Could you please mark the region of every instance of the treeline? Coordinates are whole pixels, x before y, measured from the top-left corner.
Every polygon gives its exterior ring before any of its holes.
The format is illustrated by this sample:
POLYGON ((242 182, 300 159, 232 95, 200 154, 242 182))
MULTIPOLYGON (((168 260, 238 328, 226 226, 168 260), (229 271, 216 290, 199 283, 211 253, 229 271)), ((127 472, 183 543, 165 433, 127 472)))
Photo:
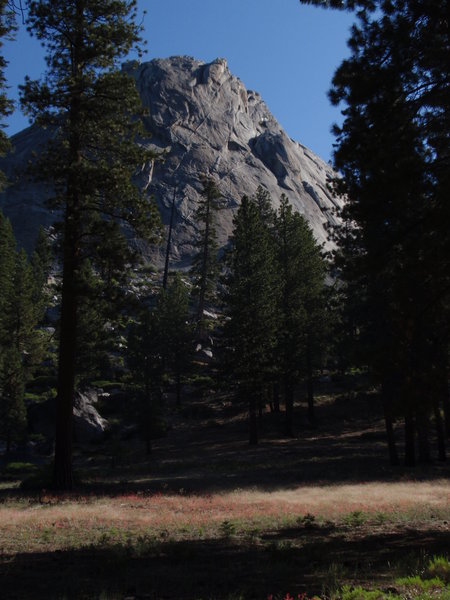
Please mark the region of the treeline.
MULTIPOLYGON (((220 189, 211 177, 198 178, 203 194, 196 216, 201 231, 190 278, 162 276, 163 284, 145 291, 145 274, 139 274, 139 256, 129 248, 124 235, 125 227, 149 243, 161 241, 161 224, 152 198, 132 182, 142 165, 163 158, 150 149, 143 123, 144 114, 134 81, 119 66, 132 49, 141 55, 141 29, 136 23, 136 1, 74 0, 70 2, 38 0, 26 3, 27 28, 45 47, 48 71, 44 80, 26 80, 21 89, 21 105, 33 122, 54 132, 51 142, 32 167, 34 179, 51 183, 54 193, 48 204, 63 216, 55 228, 60 278, 54 291, 58 319, 52 340, 57 342, 51 358, 46 357, 45 329, 40 326, 46 305, 48 254, 42 247, 29 259, 15 249, 8 222, 1 219, 0 403, 6 415, 2 433, 9 446, 24 424, 23 393, 38 364, 55 369, 57 402, 54 486, 63 490, 72 488, 72 415, 75 390, 102 374, 131 377, 140 406, 140 419, 149 451, 151 447, 151 424, 164 381, 174 380, 179 403, 183 380, 191 368, 188 349, 210 334, 204 315, 209 302, 220 308, 224 318, 219 328, 226 386, 248 405, 251 443, 258 442, 257 413, 264 403, 284 407, 286 435, 295 435, 293 413, 295 389, 304 384, 308 399, 308 418, 314 426, 313 375, 326 365, 344 370, 356 366, 366 370, 379 391, 384 410, 390 460, 394 465, 400 461, 392 424, 404 420, 405 463, 432 459, 429 440, 432 425, 437 433, 439 459, 445 460, 445 438, 450 434, 450 412, 448 394, 450 280, 449 213, 448 32, 446 2, 413 0, 327 2, 327 6, 360 10, 350 38, 350 55, 336 72, 329 97, 336 104, 344 103, 344 122, 336 128, 335 168, 343 175, 330 184, 346 201, 341 226, 332 233, 338 246, 335 255, 324 260, 305 220, 293 211, 286 197, 271 200, 262 188, 251 198, 244 198, 236 215, 230 249, 218 264, 213 215, 220 209, 220 189)), ((14 32, 13 3, 0 1, 0 37, 14 32)), ((0 59, 0 114, 7 115, 12 107, 5 94, 4 61, 0 59)), ((7 152, 8 138, 0 131, 0 151, 7 152)))

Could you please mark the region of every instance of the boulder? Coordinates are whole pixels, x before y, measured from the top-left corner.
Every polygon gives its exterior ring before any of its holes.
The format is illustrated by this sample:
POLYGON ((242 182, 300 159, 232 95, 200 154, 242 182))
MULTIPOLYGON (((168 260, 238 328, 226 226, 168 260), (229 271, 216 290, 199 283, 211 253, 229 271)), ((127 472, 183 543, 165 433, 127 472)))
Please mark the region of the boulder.
MULTIPOLYGON (((109 426, 107 420, 102 417, 95 406, 98 400, 97 390, 86 390, 76 392, 74 400, 74 407, 73 411, 74 419, 73 423, 74 427, 74 440, 82 443, 100 441, 109 426)), ((29 428, 31 433, 39 433, 50 439, 54 438, 55 432, 56 410, 56 399, 52 398, 44 402, 30 406, 28 410, 28 416, 29 428)))

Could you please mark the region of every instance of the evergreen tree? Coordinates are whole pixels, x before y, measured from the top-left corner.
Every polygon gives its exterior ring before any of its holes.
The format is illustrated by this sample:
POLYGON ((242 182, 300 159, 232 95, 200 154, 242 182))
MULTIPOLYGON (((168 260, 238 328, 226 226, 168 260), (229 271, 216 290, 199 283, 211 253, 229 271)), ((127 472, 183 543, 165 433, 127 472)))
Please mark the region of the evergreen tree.
POLYGON ((182 378, 188 367, 193 345, 193 331, 189 321, 189 297, 187 289, 183 283, 179 274, 176 274, 166 289, 161 291, 155 311, 155 316, 161 342, 161 353, 166 369, 170 369, 174 374, 176 386, 176 399, 177 405, 181 405, 181 388, 182 378))
POLYGON ((206 176, 201 176, 200 180, 203 187, 202 196, 195 214, 195 219, 200 227, 199 237, 196 243, 198 251, 192 262, 191 274, 193 275, 194 293, 197 297, 197 322, 201 331, 203 320, 203 313, 206 301, 210 300, 213 296, 216 286, 219 271, 217 254, 218 249, 215 226, 215 214, 219 207, 218 201, 222 196, 213 178, 206 176))
POLYGON ((154 428, 156 416, 160 407, 163 370, 163 357, 161 351, 164 341, 161 337, 161 331, 155 311, 144 308, 136 321, 130 326, 128 334, 127 363, 133 377, 133 386, 138 401, 137 416, 141 432, 145 441, 147 454, 152 454, 152 433, 154 428))
POLYGON ((142 238, 154 234, 157 219, 154 205, 138 191, 131 179, 135 171, 155 156, 142 144, 145 137, 140 117, 143 113, 134 81, 125 71, 117 71, 118 62, 134 49, 139 51, 140 29, 135 23, 136 0, 77 0, 63 1, 33 0, 28 3, 28 28, 46 47, 48 71, 42 82, 27 79, 22 90, 22 105, 38 125, 52 128, 54 132, 49 146, 40 158, 36 172, 43 178, 53 182, 55 192, 53 204, 62 210, 61 240, 63 272, 62 276, 60 342, 59 347, 54 485, 61 489, 70 489, 73 485, 72 462, 72 415, 78 345, 78 313, 83 293, 82 269, 85 260, 89 259, 95 271, 100 248, 107 243, 111 220, 128 223, 142 238))
MULTIPOLYGON (((412 466, 415 462, 415 435, 421 460, 429 460, 427 428, 430 416, 434 414, 439 437, 442 391, 436 404, 436 382, 447 379, 449 331, 450 248, 446 225, 449 219, 448 189, 450 168, 448 148, 449 126, 448 107, 450 90, 447 62, 449 49, 447 2, 393 0, 388 2, 375 2, 361 9, 349 43, 352 53, 336 72, 331 93, 332 102, 346 104, 344 124, 335 128, 337 139, 335 166, 344 176, 337 184, 338 191, 347 195, 348 201, 343 214, 347 226, 340 242, 341 252, 339 259, 342 276, 352 287, 360 290, 360 335, 367 362, 382 390, 391 462, 397 461, 392 426, 394 416, 403 416, 405 424, 405 463, 412 466)), ((440 444, 440 458, 444 455, 440 444)))
POLYGON ((16 255, 16 244, 10 222, 6 219, 0 210, 0 351, 10 344, 10 340, 6 320, 6 313, 9 309, 14 288, 14 279, 16 255))
MULTIPOLYGON (((14 6, 7 0, 0 0, 0 52, 2 47, 4 39, 11 39, 16 28, 14 17, 14 6)), ((0 53, 0 119, 11 114, 13 108, 13 104, 8 98, 6 92, 6 82, 4 72, 7 64, 3 56, 0 53)), ((3 129, 3 124, 0 123, 0 156, 4 156, 10 148, 10 143, 8 138, 3 129)), ((6 185, 6 179, 4 174, 0 170, 0 190, 6 185)))
POLYGON ((12 345, 0 354, 0 435, 6 442, 6 451, 9 452, 11 448, 11 443, 21 438, 25 432, 26 424, 26 411, 24 401, 24 392, 25 390, 23 369, 21 353, 16 346, 12 345))
POLYGON ((273 241, 261 217, 259 209, 255 201, 244 196, 234 220, 234 228, 228 266, 230 270, 227 282, 227 310, 229 319, 225 326, 225 337, 228 348, 228 361, 231 367, 233 379, 237 384, 239 398, 248 402, 249 412, 249 444, 256 444, 258 440, 257 419, 257 409, 268 381, 273 377, 273 350, 276 341, 277 321, 278 285, 273 241))
MULTIPOLYGON (((280 201, 280 207, 276 217, 276 227, 279 273, 280 273, 280 329, 278 339, 279 372, 284 391, 286 411, 286 435, 295 436, 293 412, 295 386, 304 377, 309 378, 311 387, 312 372, 319 339, 318 330, 320 329, 319 314, 324 310, 321 306, 325 273, 324 264, 319 247, 315 241, 312 232, 305 219, 299 213, 294 213, 287 197, 283 195, 280 201)), ((312 391, 310 387, 310 402, 309 415, 313 422, 312 391)))
POLYGON ((259 185, 255 194, 254 199, 258 208, 261 218, 264 224, 268 227, 269 231, 273 232, 276 212, 273 208, 273 204, 271 196, 267 189, 260 185, 259 185))
POLYGON ((15 240, 9 222, 0 214, 0 379, 0 415, 2 422, 0 433, 6 441, 8 451, 12 442, 20 437, 24 433, 26 416, 24 402, 25 387, 36 367, 42 360, 46 340, 42 332, 36 328, 42 315, 42 307, 36 300, 36 280, 24 249, 17 253, 15 240))
POLYGON ((34 300, 36 307, 39 307, 43 317, 45 312, 49 298, 48 280, 53 262, 53 250, 47 234, 42 227, 40 228, 33 253, 32 253, 30 261, 33 273, 33 278, 35 282, 35 291, 34 300))

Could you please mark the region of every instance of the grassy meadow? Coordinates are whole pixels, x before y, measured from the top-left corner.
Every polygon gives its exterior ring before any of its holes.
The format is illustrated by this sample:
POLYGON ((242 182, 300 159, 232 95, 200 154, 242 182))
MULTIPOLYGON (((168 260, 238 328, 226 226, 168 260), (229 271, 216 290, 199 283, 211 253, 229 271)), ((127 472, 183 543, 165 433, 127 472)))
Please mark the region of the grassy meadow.
POLYGON ((283 416, 265 412, 261 421, 261 442, 256 448, 247 446, 245 413, 226 399, 213 397, 173 412, 168 436, 154 441, 153 455, 147 457, 138 438, 121 442, 112 438, 100 446, 78 448, 75 456, 80 482, 76 492, 59 496, 41 486, 20 489, 20 481, 36 468, 25 464, 4 468, 0 493, 0 598, 62 598, 228 600, 306 600, 312 598, 353 600, 450 598, 450 488, 448 484, 448 467, 443 463, 412 469, 388 466, 382 420, 372 394, 344 398, 323 393, 318 402, 319 429, 309 429, 304 422, 301 404, 298 408, 298 437, 285 440, 280 434, 283 416))

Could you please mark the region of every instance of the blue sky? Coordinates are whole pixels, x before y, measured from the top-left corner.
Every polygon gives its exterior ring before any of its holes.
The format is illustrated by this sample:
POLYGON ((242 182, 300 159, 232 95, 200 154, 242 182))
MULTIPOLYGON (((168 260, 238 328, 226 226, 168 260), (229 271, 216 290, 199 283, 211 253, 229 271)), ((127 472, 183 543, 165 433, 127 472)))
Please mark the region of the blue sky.
MULTIPOLYGON (((347 53, 346 41, 353 18, 349 14, 302 5, 295 0, 139 0, 140 15, 146 9, 144 23, 148 54, 147 59, 183 54, 208 62, 218 57, 226 58, 231 72, 240 78, 247 88, 258 91, 289 136, 310 148, 325 160, 330 160, 333 140, 330 130, 332 123, 340 119, 340 111, 330 106, 327 95, 333 73, 347 53)), ((11 97, 17 97, 17 86, 24 81, 25 74, 37 79, 46 68, 39 42, 30 38, 21 25, 16 41, 5 45, 5 55, 9 63, 6 73, 11 97)), ((17 111, 9 120, 8 134, 12 134, 27 126, 27 119, 17 111)))

